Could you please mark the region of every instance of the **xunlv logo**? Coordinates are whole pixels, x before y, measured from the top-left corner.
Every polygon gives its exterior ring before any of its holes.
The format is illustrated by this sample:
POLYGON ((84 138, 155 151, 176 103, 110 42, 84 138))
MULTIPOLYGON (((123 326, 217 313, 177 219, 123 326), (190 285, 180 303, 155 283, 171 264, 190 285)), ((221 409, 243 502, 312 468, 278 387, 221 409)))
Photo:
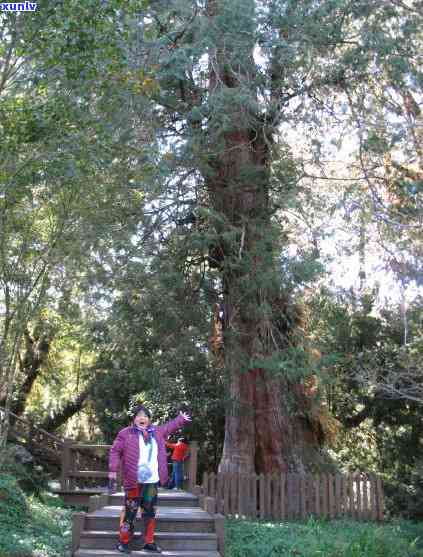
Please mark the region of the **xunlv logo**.
POLYGON ((37 3, 27 2, 22 2, 20 3, 0 3, 0 11, 5 12, 10 11, 14 12, 21 11, 23 12, 28 11, 36 11, 37 9, 37 3))

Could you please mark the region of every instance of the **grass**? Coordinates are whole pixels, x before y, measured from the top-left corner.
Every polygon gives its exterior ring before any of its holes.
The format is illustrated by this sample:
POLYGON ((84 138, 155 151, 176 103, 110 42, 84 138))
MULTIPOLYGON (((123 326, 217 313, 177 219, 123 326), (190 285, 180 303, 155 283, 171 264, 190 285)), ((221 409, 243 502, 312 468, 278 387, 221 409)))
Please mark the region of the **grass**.
POLYGON ((65 508, 59 498, 43 493, 42 501, 35 496, 25 497, 14 480, 8 477, 3 476, 0 481, 0 557, 65 557, 70 556, 71 528, 71 522, 72 510, 65 508))
POLYGON ((254 521, 228 520, 226 526, 226 548, 225 557, 423 557, 423 523, 414 523, 410 521, 399 521, 387 523, 361 523, 348 520, 328 521, 319 521, 311 519, 304 523, 274 523, 254 521))

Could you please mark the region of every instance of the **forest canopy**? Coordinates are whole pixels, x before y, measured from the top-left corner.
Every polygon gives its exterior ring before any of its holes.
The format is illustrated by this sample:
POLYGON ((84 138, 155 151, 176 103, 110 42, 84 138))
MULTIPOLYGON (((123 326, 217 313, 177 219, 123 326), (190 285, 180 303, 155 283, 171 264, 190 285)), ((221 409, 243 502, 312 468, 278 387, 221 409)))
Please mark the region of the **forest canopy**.
MULTIPOLYGON (((110 442, 117 430, 128 422, 128 409, 137 402, 147 403, 158 421, 187 408, 195 418, 188 435, 200 443, 200 469, 248 472, 314 471, 367 469, 383 474, 396 495, 395 508, 418 516, 417 501, 423 475, 422 412, 422 209, 423 175, 422 55, 423 3, 418 0, 164 0, 85 0, 38 1, 36 13, 0 12, 0 406, 58 435, 110 442)), ((2 414, 0 441, 3 447, 12 426, 7 412, 2 414)))

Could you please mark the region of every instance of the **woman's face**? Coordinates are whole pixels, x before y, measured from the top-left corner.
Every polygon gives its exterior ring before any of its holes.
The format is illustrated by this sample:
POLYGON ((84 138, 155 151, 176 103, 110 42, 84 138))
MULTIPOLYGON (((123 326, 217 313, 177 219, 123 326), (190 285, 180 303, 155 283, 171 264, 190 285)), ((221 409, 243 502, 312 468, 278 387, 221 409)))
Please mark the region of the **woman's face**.
POLYGON ((134 423, 137 427, 146 428, 150 424, 150 420, 146 414, 142 411, 140 411, 134 418, 134 423))

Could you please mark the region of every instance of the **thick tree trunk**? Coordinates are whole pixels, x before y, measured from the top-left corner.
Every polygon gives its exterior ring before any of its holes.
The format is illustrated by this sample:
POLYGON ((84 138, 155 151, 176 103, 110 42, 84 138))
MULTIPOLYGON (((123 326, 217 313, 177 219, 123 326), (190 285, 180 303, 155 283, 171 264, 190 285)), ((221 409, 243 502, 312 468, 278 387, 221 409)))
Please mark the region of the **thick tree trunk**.
POLYGON ((227 22, 219 30, 219 22, 223 21, 223 9, 227 17, 246 19, 250 13, 253 22, 254 0, 233 4, 214 0, 209 2, 208 10, 211 25, 215 25, 217 37, 221 36, 222 42, 210 56, 209 94, 211 106, 215 108, 210 124, 211 152, 209 164, 213 171, 204 172, 212 207, 217 216, 213 224, 216 232, 216 240, 211 258, 212 265, 221 269, 223 289, 223 343, 225 365, 228 375, 230 398, 226 419, 224 448, 219 470, 230 472, 274 472, 309 469, 307 461, 312 460, 318 447, 317 437, 309 423, 295 409, 295 400, 301 400, 294 386, 258 366, 257 362, 270 357, 284 348, 287 339, 275 338, 273 331, 277 328, 273 322, 280 300, 273 256, 271 216, 269 206, 269 142, 273 131, 266 128, 265 118, 250 108, 258 105, 255 90, 256 71, 252 55, 254 44, 254 28, 248 33, 248 25, 244 26, 247 39, 230 36, 231 25, 227 22), (245 101, 246 88, 249 84, 250 103, 245 101), (236 46, 231 52, 231 39, 236 46), (223 112, 226 121, 220 120, 223 112))

